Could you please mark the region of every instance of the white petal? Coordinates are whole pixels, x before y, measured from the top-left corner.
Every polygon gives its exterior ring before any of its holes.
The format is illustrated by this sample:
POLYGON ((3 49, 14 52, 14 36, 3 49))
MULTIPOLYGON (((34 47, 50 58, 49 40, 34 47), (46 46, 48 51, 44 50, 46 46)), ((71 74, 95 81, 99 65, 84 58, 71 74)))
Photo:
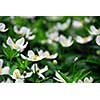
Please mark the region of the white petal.
POLYGON ((21 52, 23 52, 26 47, 27 47, 28 43, 27 41, 25 45, 19 45, 18 47, 18 44, 16 49, 21 52))
POLYGON ((89 80, 90 79, 86 77, 84 80, 84 83, 90 83, 89 80))
POLYGON ((25 57, 22 53, 21 56, 23 59, 27 59, 27 57, 25 57))
POLYGON ((39 69, 37 64, 33 64, 31 68, 34 74, 37 70, 38 71, 41 69, 39 69))
POLYGON ((90 28, 91 32, 89 33, 92 35, 96 35, 100 34, 100 33, 96 28, 95 26, 91 25, 90 28))
POLYGON ((96 38, 96 42, 98 46, 99 45, 100 47, 100 36, 99 34, 96 38))
POLYGON ((33 40, 35 37, 35 35, 31 35, 33 36, 28 36, 27 39, 29 40, 33 40))
POLYGON ((81 44, 84 43, 83 38, 80 36, 78 36, 75 38, 76 42, 81 43, 81 44))
POLYGON ((1 32, 5 32, 9 29, 5 29, 5 24, 4 23, 0 23, 0 30, 1 32))
POLYGON ((57 78, 65 83, 66 82, 56 70, 56 74, 55 75, 57 78))
POLYGON ((38 72, 39 77, 42 77, 40 78, 45 79, 45 76, 43 74, 39 73, 38 72))
POLYGON ((18 34, 20 34, 17 26, 15 24, 14 28, 14 32, 18 34))
POLYGON ((4 67, 2 70, 2 74, 1 72, 2 75, 6 74, 10 74, 9 73, 10 68, 8 67, 4 67))
POLYGON ((78 83, 83 83, 83 81, 82 80, 78 80, 78 83))
POLYGON ((21 46, 24 48, 26 48, 28 44, 28 42, 26 42, 25 45, 21 46))
POLYGON ((73 27, 78 28, 82 27, 84 25, 80 22, 82 21, 76 20, 74 20, 72 24, 73 27))
POLYGON ((30 29, 26 28, 28 27, 23 26, 20 30, 20 34, 29 34, 30 33, 30 29))
POLYGON ((54 79, 59 82, 64 83, 66 83, 64 81, 59 79, 55 77, 52 79, 54 79))
POLYGON ((28 53, 28 57, 30 58, 34 55, 35 55, 33 51, 31 50, 29 50, 28 53))
POLYGON ((81 44, 87 43, 91 41, 93 38, 92 36, 83 37, 79 36, 78 36, 75 38, 76 42, 77 42, 81 44))
POLYGON ((16 41, 16 45, 19 46, 23 46, 25 41, 25 39, 23 37, 21 38, 16 41))
POLYGON ((43 55, 43 50, 39 50, 41 51, 38 51, 39 56, 43 55))
POLYGON ((92 83, 94 79, 91 77, 90 78, 90 83, 92 83))
POLYGON ((59 40, 60 44, 64 47, 70 47, 73 43, 71 35, 70 37, 69 35, 68 40, 64 35, 60 35, 59 40))
POLYGON ((14 44, 13 40, 9 37, 8 36, 7 43, 8 45, 13 48, 14 44))
POLYGON ((91 76, 90 79, 86 77, 84 80, 84 83, 92 83, 93 82, 93 78, 91 76))
POLYGON ((31 72, 28 73, 27 72, 25 78, 31 77, 33 73, 31 72))
POLYGON ((39 71, 39 73, 43 73, 47 71, 48 70, 48 66, 46 65, 44 68, 39 71))
POLYGON ((58 53, 53 54, 55 55, 50 55, 50 56, 46 58, 50 59, 55 59, 58 55, 58 53))
POLYGON ((3 59, 0 59, 0 67, 4 66, 3 65, 3 59))

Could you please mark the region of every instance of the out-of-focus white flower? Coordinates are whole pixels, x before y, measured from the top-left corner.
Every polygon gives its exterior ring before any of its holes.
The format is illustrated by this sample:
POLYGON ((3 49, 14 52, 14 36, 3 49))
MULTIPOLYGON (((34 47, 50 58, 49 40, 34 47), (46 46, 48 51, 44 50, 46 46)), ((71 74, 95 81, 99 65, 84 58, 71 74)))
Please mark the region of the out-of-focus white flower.
POLYGON ((57 31, 62 30, 62 31, 66 30, 69 26, 71 21, 71 19, 68 19, 67 21, 62 24, 59 22, 57 23, 55 27, 57 31))
POLYGON ((77 20, 73 20, 72 26, 75 28, 79 28, 83 27, 83 25, 81 21, 77 20))
POLYGON ((62 83, 66 83, 66 82, 60 74, 56 71, 55 74, 56 77, 52 78, 55 79, 57 81, 62 83))
POLYGON ((89 33, 92 35, 99 35, 100 34, 100 30, 99 29, 95 29, 97 28, 93 25, 91 25, 90 28, 89 33))
POLYGON ((64 35, 60 35, 59 39, 59 43, 64 47, 69 47, 73 44, 72 37, 70 35, 67 39, 64 35))
POLYGON ((100 47, 100 36, 99 34, 96 38, 96 42, 98 46, 99 45, 100 47))
POLYGON ((77 43, 84 44, 89 42, 94 38, 91 36, 84 37, 80 36, 76 36, 75 40, 76 40, 77 43))
POLYGON ((78 83, 92 83, 93 82, 93 78, 91 76, 90 78, 86 77, 83 81, 81 80, 78 81, 78 83))
POLYGON ((23 37, 17 40, 15 44, 12 39, 9 37, 8 36, 7 43, 11 48, 21 52, 23 52, 23 51, 27 46, 28 42, 27 41, 25 45, 24 42, 25 44, 25 39, 23 37))
POLYGON ((3 67, 3 59, 0 59, 0 75, 9 74, 9 70, 10 68, 8 66, 3 67), (3 67, 3 68, 2 67, 3 67))
POLYGON ((9 28, 5 29, 5 27, 6 27, 4 23, 0 23, 0 32, 6 32, 8 29, 9 28))
POLYGON ((59 35, 58 37, 59 33, 57 31, 49 34, 48 33, 48 38, 47 43, 52 44, 53 42, 57 42, 59 39, 59 35))
POLYGON ((33 40, 35 37, 35 35, 32 35, 32 33, 30 29, 24 26, 20 28, 20 31, 17 26, 14 26, 14 30, 16 33, 26 37, 28 40, 33 40))
POLYGON ((47 51, 43 52, 43 50, 39 50, 41 51, 38 51, 38 54, 42 56, 43 58, 50 59, 55 59, 58 55, 58 53, 57 53, 50 55, 49 51, 47 51))
POLYGON ((85 17, 84 20, 85 23, 90 23, 91 22, 91 18, 85 17))
POLYGON ((33 73, 37 73, 39 76, 40 77, 44 79, 45 79, 45 76, 42 74, 48 70, 48 66, 46 65, 44 68, 40 69, 37 64, 33 64, 31 68, 33 72, 33 73))
POLYGON ((14 74, 10 76, 14 79, 15 79, 15 83, 24 83, 24 78, 21 74, 19 69, 15 69, 13 73, 14 74))

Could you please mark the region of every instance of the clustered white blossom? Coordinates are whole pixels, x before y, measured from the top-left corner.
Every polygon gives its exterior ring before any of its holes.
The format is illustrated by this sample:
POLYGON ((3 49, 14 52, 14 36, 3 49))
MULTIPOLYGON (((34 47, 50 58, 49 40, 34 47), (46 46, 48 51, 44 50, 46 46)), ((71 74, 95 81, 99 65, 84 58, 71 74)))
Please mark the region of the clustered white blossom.
POLYGON ((25 43, 25 39, 23 37, 19 39, 15 42, 12 40, 11 37, 8 37, 8 39, 7 39, 7 45, 9 45, 11 48, 21 52, 23 52, 25 48, 27 47, 28 44, 28 42, 25 43), (25 44, 24 44, 25 43, 25 44))
MULTIPOLYGON (((14 32, 17 34, 22 36, 22 37, 15 41, 10 37, 9 36, 6 42, 9 47, 13 50, 13 49, 18 51, 22 53, 21 54, 20 53, 22 59, 27 59, 28 61, 35 62, 35 64, 33 64, 31 68, 31 72, 28 72, 24 71, 24 73, 21 73, 19 69, 16 69, 14 70, 12 75, 11 76, 9 72, 10 68, 9 66, 3 66, 4 60, 2 59, 0 59, 0 75, 10 75, 15 81, 15 83, 23 83, 26 77, 31 77, 33 73, 37 73, 40 78, 45 79, 45 76, 42 74, 48 70, 48 66, 46 65, 41 69, 39 68, 37 63, 36 62, 41 60, 44 59, 53 59, 57 58, 58 54, 59 53, 52 54, 48 53, 50 52, 46 50, 46 51, 41 50, 37 51, 37 55, 33 50, 28 50, 27 55, 26 57, 22 52, 23 52, 26 47, 27 49, 28 41, 29 40, 33 40, 35 37, 30 29, 24 26, 22 26, 19 30, 17 25, 15 25, 14 28, 14 32), (25 39, 26 37, 27 41, 25 39), (23 74, 26 73, 25 75, 23 74)), ((63 47, 70 47, 74 42, 74 40, 78 43, 83 44, 90 42, 93 38, 94 35, 96 35, 96 42, 100 47, 100 30, 98 29, 96 29, 96 27, 92 25, 91 27, 90 25, 89 34, 91 35, 84 37, 77 35, 76 38, 75 36, 73 41, 72 35, 67 38, 63 34, 59 34, 59 30, 64 30, 68 28, 69 27, 70 19, 65 22, 66 23, 60 24, 62 23, 57 23, 55 27, 56 31, 55 32, 51 32, 47 37, 49 38, 45 41, 50 44, 56 42, 60 43, 63 47)), ((56 70, 54 80, 55 80, 62 83, 66 83, 66 81, 56 70)), ((76 28, 81 27, 83 26, 82 22, 75 20, 74 20, 72 24, 73 27, 76 28)), ((92 77, 88 78, 86 77, 83 81, 81 80, 78 81, 78 83, 91 83, 93 82, 93 78, 92 77)), ((5 25, 4 23, 0 23, 0 32, 6 32, 8 29, 5 25)), ((58 18, 52 17, 47 17, 48 20, 54 20, 58 18)), ((6 83, 13 82, 12 80, 8 79, 7 79, 6 83)), ((3 80, 2 84, 4 82, 3 80)), ((6 45, 5 47, 7 47, 6 45)))
POLYGON ((20 28, 20 29, 19 31, 18 26, 15 25, 14 28, 15 33, 20 35, 25 36, 25 38, 29 40, 33 40, 35 37, 35 35, 33 35, 30 29, 24 26, 20 28))
POLYGON ((46 42, 50 44, 52 44, 54 42, 58 42, 59 43, 64 47, 70 47, 73 43, 72 36, 70 36, 67 38, 63 35, 61 34, 60 36, 58 32, 55 32, 50 34, 49 33, 48 38, 46 42))

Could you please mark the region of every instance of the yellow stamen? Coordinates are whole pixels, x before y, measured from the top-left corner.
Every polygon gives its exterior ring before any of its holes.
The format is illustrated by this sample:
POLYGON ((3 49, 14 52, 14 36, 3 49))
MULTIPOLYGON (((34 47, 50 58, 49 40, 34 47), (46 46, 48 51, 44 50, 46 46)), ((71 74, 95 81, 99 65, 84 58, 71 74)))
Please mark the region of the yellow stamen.
POLYGON ((83 37, 84 41, 87 41, 88 37, 83 37))
POLYGON ((36 61, 39 60, 40 57, 38 55, 34 55, 33 54, 32 59, 36 61))
POLYGON ((14 75, 16 78, 17 79, 19 79, 21 75, 20 74, 19 72, 15 72, 14 75))
POLYGON ((13 46, 16 50, 17 46, 15 43, 13 46))

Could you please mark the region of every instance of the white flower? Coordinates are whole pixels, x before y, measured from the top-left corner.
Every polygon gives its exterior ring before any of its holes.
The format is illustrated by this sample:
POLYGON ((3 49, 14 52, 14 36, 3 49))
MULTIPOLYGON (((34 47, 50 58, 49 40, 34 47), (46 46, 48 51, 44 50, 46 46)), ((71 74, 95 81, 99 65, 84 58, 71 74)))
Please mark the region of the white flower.
POLYGON ((78 83, 92 83, 93 82, 93 78, 91 76, 90 78, 86 77, 83 81, 81 80, 78 81, 78 83))
POLYGON ((38 54, 42 56, 43 58, 50 59, 55 59, 58 55, 58 53, 57 53, 50 55, 49 51, 47 51, 43 52, 43 50, 39 50, 41 51, 38 51, 38 54))
POLYGON ((64 31, 65 30, 69 27, 71 20, 72 19, 68 19, 67 21, 62 24, 59 22, 57 23, 55 27, 57 31, 60 30, 64 31))
POLYGON ((83 26, 82 22, 78 20, 74 20, 72 24, 73 27, 75 28, 79 28, 83 27, 83 26))
POLYGON ((97 28, 93 25, 91 25, 90 28, 89 33, 92 35, 99 35, 100 34, 100 30, 99 29, 95 29, 97 28))
POLYGON ((94 38, 91 36, 84 37, 78 36, 77 35, 75 39, 76 41, 77 42, 81 44, 84 44, 89 42, 94 38))
POLYGON ((26 37, 28 40, 33 40, 35 37, 35 35, 32 35, 32 33, 30 29, 24 26, 20 28, 20 31, 17 26, 14 26, 14 30, 16 33, 26 37))
POLYGON ((72 37, 70 35, 67 39, 64 35, 60 35, 59 39, 59 43, 64 47, 69 47, 73 44, 72 37))
POLYGON ((37 55, 31 50, 29 50, 27 55, 29 56, 27 57, 25 57, 22 53, 21 56, 23 59, 26 59, 30 61, 39 61, 45 58, 50 59, 54 59, 59 55, 56 53, 53 55, 49 55, 51 54, 47 51, 43 52, 43 50, 38 51, 38 55, 37 55))
POLYGON ((13 75, 10 76, 14 79, 15 79, 15 83, 24 83, 24 78, 21 74, 19 69, 15 69, 13 72, 13 75))
POLYGON ((55 74, 56 77, 52 78, 55 79, 57 81, 62 83, 66 83, 66 82, 60 74, 56 71, 55 74))
POLYGON ((45 79, 45 76, 42 74, 48 70, 48 66, 46 65, 44 68, 40 69, 39 68, 37 64, 33 64, 31 68, 33 72, 33 73, 37 73, 39 76, 40 77, 44 79, 45 79))
POLYGON ((31 50, 29 50, 27 55, 29 56, 27 57, 25 57, 22 53, 21 56, 23 59, 26 59, 30 61, 39 61, 43 59, 44 57, 41 55, 37 55, 31 50))
POLYGON ((58 37, 59 33, 57 32, 58 31, 54 32, 48 35, 48 38, 47 43, 52 44, 53 42, 57 42, 59 39, 59 35, 58 37))
POLYGON ((5 32, 9 29, 5 29, 5 27, 6 27, 4 23, 0 23, 0 32, 5 32))
POLYGON ((24 42, 25 44, 25 39, 23 37, 17 40, 15 44, 12 39, 9 37, 8 36, 7 43, 11 48, 21 52, 23 52, 23 51, 26 47, 28 43, 27 41, 25 45, 24 42))
POLYGON ((6 66, 3 68, 2 69, 3 65, 3 61, 4 60, 0 59, 0 75, 9 74, 9 68, 10 67, 6 66))

